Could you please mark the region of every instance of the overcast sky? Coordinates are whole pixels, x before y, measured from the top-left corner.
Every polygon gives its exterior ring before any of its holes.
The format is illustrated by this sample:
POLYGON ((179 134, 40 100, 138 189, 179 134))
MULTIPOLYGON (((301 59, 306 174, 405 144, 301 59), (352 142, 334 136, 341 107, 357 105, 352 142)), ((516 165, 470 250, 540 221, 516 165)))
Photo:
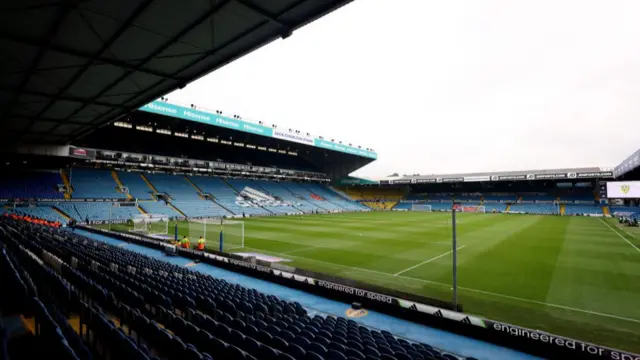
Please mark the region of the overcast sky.
POLYGON ((428 174, 592 166, 615 166, 640 146, 640 20, 640 0, 470 0, 466 1, 404 0, 358 0, 297 31, 289 39, 277 41, 250 54, 170 95, 169 99, 195 103, 245 117, 375 149, 379 159, 353 175, 378 178, 395 172, 428 174))

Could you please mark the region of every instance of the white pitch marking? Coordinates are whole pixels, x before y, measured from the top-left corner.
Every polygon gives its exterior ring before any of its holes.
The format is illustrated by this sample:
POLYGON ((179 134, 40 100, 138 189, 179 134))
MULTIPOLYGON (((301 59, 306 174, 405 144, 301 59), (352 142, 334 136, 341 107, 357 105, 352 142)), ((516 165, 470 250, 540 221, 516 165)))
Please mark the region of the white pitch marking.
MULTIPOLYGON (((393 275, 397 276, 408 271, 416 268, 423 265, 438 259, 452 253, 452 250, 437 256, 424 261, 418 264, 403 270, 393 275)), ((465 247, 467 245, 463 245, 459 247, 456 249, 459 250, 465 247)))
POLYGON ((622 235, 607 223, 603 220, 600 218, 598 218, 600 221, 612 231, 620 237, 630 245, 636 250, 640 253, 640 249, 637 247, 622 235))
POLYGON ((323 247, 319 247, 311 246, 310 247, 306 247, 292 250, 283 252, 280 254, 288 254, 300 251, 302 251, 314 249, 319 249, 323 247))
POLYGON ((622 227, 618 225, 619 226, 616 226, 618 229, 624 232, 630 236, 634 238, 636 238, 636 235, 633 234, 627 231, 622 227))
MULTIPOLYGON (((559 308, 567 310, 579 312, 605 317, 617 319, 636 323, 640 323, 640 319, 628 318, 615 315, 577 308, 570 307, 551 303, 547 303, 513 296, 464 287, 459 286, 458 289, 465 291, 480 293, 487 295, 509 299, 524 302, 542 305, 545 306, 559 308)), ((390 273, 386 273, 374 270, 349 266, 305 257, 291 255, 290 257, 303 259, 349 269, 389 276, 395 276, 390 273)), ((434 281, 400 275, 396 277, 442 286, 451 289, 451 284, 442 283, 434 281)), ((283 254, 281 253, 254 248, 252 249, 275 254, 283 254)))
POLYGON ((458 288, 468 291, 499 297, 515 300, 537 304, 552 307, 591 314, 606 317, 633 322, 640 323, 640 320, 636 319, 623 317, 615 315, 603 313, 587 310, 560 305, 538 301, 527 299, 501 294, 475 289, 463 287, 458 288))

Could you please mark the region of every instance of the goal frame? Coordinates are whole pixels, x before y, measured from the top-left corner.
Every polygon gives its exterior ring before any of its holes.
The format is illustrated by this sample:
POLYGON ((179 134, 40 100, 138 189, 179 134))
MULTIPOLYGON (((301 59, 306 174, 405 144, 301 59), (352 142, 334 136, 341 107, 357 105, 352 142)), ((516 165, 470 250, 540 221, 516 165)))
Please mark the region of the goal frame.
POLYGON ((428 204, 417 204, 413 203, 411 207, 411 211, 416 211, 429 212, 433 212, 432 205, 428 204))
POLYGON ((245 227, 244 221, 222 218, 205 218, 201 219, 188 219, 189 236, 192 242, 197 242, 201 235, 209 246, 216 244, 215 248, 222 252, 238 248, 244 248, 245 242, 245 227))
POLYGON ((142 214, 134 216, 132 219, 131 217, 133 228, 132 232, 141 232, 150 235, 155 235, 168 234, 168 227, 170 219, 169 216, 161 214, 142 214))

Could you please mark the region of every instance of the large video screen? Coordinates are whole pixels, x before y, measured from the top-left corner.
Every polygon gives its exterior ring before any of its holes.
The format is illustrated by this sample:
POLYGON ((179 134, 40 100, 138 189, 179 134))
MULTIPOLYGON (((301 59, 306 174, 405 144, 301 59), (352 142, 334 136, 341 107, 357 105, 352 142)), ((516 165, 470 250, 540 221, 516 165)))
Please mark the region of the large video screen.
POLYGON ((618 181, 614 182, 607 182, 607 198, 640 198, 640 181, 618 181))

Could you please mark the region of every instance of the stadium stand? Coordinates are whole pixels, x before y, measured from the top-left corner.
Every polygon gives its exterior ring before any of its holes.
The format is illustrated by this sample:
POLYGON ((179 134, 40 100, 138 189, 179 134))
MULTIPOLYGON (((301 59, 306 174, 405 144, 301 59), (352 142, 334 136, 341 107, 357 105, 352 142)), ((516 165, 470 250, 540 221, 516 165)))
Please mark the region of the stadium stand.
POLYGON ((306 209, 306 203, 312 210, 321 211, 336 209, 322 197, 314 197, 312 193, 305 187, 300 184, 293 182, 284 182, 280 184, 298 200, 301 205, 302 209, 306 209))
POLYGON ((55 222, 59 222, 62 224, 66 224, 69 219, 64 216, 59 212, 54 209, 53 207, 44 205, 35 206, 17 207, 14 209, 3 209, 4 211, 0 213, 6 213, 4 212, 12 213, 20 215, 25 215, 42 219, 49 221, 55 222))
POLYGON ((73 187, 72 198, 126 198, 125 195, 117 191, 117 185, 111 174, 111 172, 107 170, 92 169, 84 168, 72 168, 70 174, 70 181, 73 187))
POLYGON ((552 204, 536 204, 538 203, 526 204, 515 203, 510 205, 510 212, 515 213, 522 213, 543 214, 550 215, 559 213, 559 206, 552 204))
POLYGON ((425 194, 411 194, 411 193, 406 196, 407 201, 408 200, 419 200, 423 201, 427 199, 427 195, 425 194))
POLYGON ((506 194, 485 194, 483 197, 485 202, 500 202, 498 201, 507 202, 514 202, 518 199, 516 195, 506 194))
POLYGON ((294 208, 299 211, 306 213, 310 213, 314 211, 320 209, 318 207, 313 205, 302 196, 298 197, 295 195, 286 187, 292 183, 285 181, 281 182, 277 182, 261 181, 260 184, 263 189, 269 194, 273 196, 288 202, 292 203, 294 208))
POLYGON ((400 201, 392 208, 395 210, 410 210, 412 207, 412 203, 408 202, 404 202, 400 201))
POLYGON ((453 201, 453 199, 452 195, 448 194, 447 195, 439 194, 428 194, 427 200, 446 201, 453 201))
POLYGON ((474 194, 476 195, 455 195, 454 197, 456 201, 462 201, 475 202, 480 203, 478 202, 482 201, 482 195, 478 194, 474 194))
POLYGON ((39 335, 61 359, 89 359, 90 350, 81 341, 89 332, 74 333, 63 315, 72 311, 79 314, 79 321, 91 330, 93 337, 105 342, 97 349, 128 359, 154 359, 159 358, 197 360, 229 359, 233 360, 272 359, 457 359, 428 345, 404 340, 384 331, 373 330, 341 317, 308 316, 305 309, 297 302, 289 302, 206 275, 160 261, 120 248, 67 232, 18 222, 4 217, 0 221, 0 230, 6 238, 0 259, 3 277, 20 286, 3 301, 3 307, 19 312, 29 312, 28 306, 36 307, 36 321, 41 327, 39 335), (66 294, 51 302, 48 294, 66 294), (109 322, 110 314, 116 315, 119 322, 109 322), (44 299, 32 299, 37 294, 44 299))
POLYGON ((534 194, 521 194, 520 197, 521 201, 526 202, 543 201, 550 202, 555 201, 557 200, 557 196, 548 194, 541 194, 538 193, 534 194))
POLYGON ((390 210, 395 207, 398 203, 398 201, 361 201, 361 204, 365 205, 370 208, 376 210, 390 210))
POLYGON ((119 178, 123 185, 127 187, 129 192, 134 198, 141 199, 151 199, 151 193, 153 192, 142 178, 141 173, 137 172, 121 172, 123 171, 117 173, 119 178))
POLYGON ((55 172, 9 172, 2 174, 0 181, 0 198, 7 199, 63 199, 64 193, 58 191, 56 186, 63 183, 59 173, 55 172))
POLYGON ((263 215, 268 213, 264 209, 257 207, 245 207, 238 205, 236 201, 238 196, 237 192, 221 179, 216 177, 194 176, 190 176, 191 181, 202 190, 205 194, 209 194, 214 197, 215 201, 226 209, 234 214, 241 215, 241 214, 252 215, 263 215))
POLYGON ((366 206, 375 210, 389 210, 395 207, 398 203, 404 197, 403 190, 392 188, 388 189, 376 187, 347 187, 343 189, 345 194, 351 199, 356 201, 366 206))
POLYGON ((166 174, 145 174, 147 178, 160 193, 169 195, 170 199, 170 204, 174 206, 182 213, 188 217, 220 217, 232 214, 219 205, 212 201, 203 199, 202 195, 198 193, 197 189, 183 176, 166 174))
POLYGON ((66 214, 72 218, 79 222, 101 220, 127 220, 140 213, 135 206, 115 206, 117 203, 72 202, 63 202, 55 205, 66 214))
POLYGON ((602 215, 603 211, 601 206, 594 205, 572 204, 564 204, 565 210, 565 215, 590 214, 597 214, 602 215))
POLYGON ((366 207, 356 202, 348 200, 341 196, 324 185, 313 183, 307 183, 305 187, 308 189, 311 195, 315 195, 324 198, 327 202, 332 204, 340 209, 343 209, 349 211, 358 211, 365 210, 366 207))
POLYGON ((610 209, 611 213, 615 216, 615 215, 620 213, 627 214, 640 214, 640 207, 632 206, 611 206, 610 209))
POLYGON ((573 193, 569 194, 561 194, 559 197, 560 201, 571 201, 590 202, 595 202, 595 199, 594 194, 590 193, 573 193))
POLYGON ((138 203, 139 207, 145 212, 149 214, 154 214, 165 215, 171 218, 183 216, 173 208, 162 201, 145 201, 138 203))

